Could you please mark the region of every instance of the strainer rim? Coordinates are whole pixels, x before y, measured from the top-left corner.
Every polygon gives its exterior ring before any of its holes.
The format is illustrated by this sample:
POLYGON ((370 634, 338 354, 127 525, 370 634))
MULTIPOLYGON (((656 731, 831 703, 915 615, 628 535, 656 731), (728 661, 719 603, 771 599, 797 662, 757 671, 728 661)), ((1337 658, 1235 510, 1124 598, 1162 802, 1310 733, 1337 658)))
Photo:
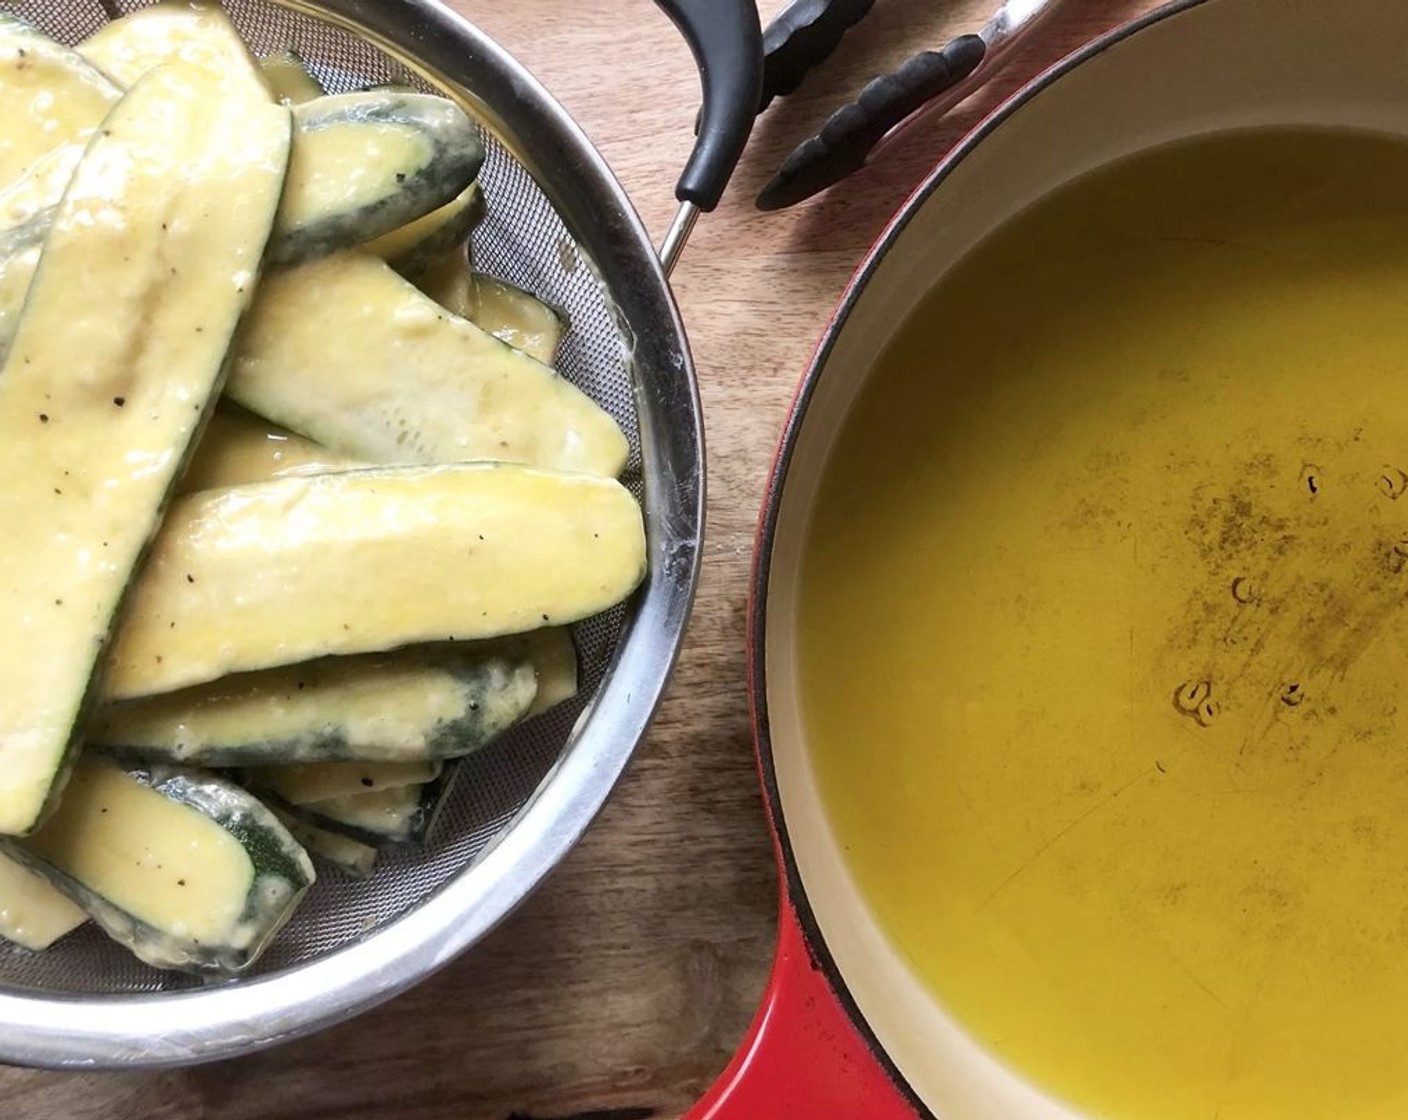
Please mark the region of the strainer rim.
POLYGON ((264 0, 272 4, 351 29, 401 57, 412 57, 433 77, 492 107, 517 141, 533 174, 603 282, 632 346, 629 358, 641 432, 649 562, 646 581, 634 599, 605 679, 546 778, 493 844, 416 906, 362 938, 276 972, 196 990, 96 995, 0 988, 0 1062, 43 1068, 133 1068, 189 1065, 253 1052, 352 1017, 420 982, 482 938, 521 904, 574 846, 624 772, 657 707, 679 650, 697 586, 705 510, 704 440, 698 387, 679 312, 643 224, 620 184, 581 128, 526 68, 465 17, 436 0, 264 0))

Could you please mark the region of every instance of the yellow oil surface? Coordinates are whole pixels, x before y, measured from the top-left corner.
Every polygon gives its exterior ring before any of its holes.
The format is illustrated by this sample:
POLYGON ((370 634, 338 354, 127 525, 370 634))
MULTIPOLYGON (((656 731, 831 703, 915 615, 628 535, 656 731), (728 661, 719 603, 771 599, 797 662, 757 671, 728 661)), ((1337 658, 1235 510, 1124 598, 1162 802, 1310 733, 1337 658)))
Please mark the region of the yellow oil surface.
POLYGON ((826 804, 854 874, 885 928, 941 1002, 1003 1061, 1092 1117, 1138 1120, 1403 1120, 1408 1102, 1408 584, 1408 144, 1333 131, 1242 134, 1167 148, 1105 170, 1053 196, 988 239, 928 297, 879 364, 834 452, 810 530, 798 635, 809 740, 826 804))

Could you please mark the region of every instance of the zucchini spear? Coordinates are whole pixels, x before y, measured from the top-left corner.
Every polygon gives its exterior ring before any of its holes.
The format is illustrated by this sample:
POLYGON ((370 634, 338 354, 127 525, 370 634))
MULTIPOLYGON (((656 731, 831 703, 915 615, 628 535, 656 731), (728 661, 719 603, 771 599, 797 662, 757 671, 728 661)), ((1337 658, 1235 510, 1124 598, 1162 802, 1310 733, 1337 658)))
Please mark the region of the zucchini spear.
POLYGON ((65 776, 72 747, 121 603, 157 526, 191 443, 219 389, 229 343, 249 302, 281 193, 292 132, 288 109, 223 95, 219 83, 201 70, 175 63, 154 71, 119 101, 80 163, 48 237, 17 331, 0 374, 0 467, 8 481, 0 491, 0 634, 0 834, 25 834, 38 825, 65 776))

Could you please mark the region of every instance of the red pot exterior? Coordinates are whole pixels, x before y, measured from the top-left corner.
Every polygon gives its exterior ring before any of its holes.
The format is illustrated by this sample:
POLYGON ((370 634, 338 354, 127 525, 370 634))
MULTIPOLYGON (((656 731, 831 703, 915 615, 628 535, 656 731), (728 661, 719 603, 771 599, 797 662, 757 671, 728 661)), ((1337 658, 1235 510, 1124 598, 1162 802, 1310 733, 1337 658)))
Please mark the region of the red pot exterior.
POLYGON ((741 1047, 712 1089, 687 1115, 685 1120, 852 1120, 915 1120, 916 1112, 879 1063, 842 1004, 805 940, 795 909, 784 892, 776 958, 762 1005, 741 1047))

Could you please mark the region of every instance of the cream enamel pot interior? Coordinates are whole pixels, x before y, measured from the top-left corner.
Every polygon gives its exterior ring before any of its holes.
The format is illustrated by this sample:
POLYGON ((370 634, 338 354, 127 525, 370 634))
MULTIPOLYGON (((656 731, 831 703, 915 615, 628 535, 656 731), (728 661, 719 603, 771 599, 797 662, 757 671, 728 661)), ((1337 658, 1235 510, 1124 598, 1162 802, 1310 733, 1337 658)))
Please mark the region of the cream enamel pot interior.
POLYGON ((1090 45, 1023 89, 950 154, 899 213, 854 277, 802 383, 784 433, 760 527, 751 620, 753 694, 759 761, 783 874, 782 929, 772 984, 744 1046, 692 1120, 778 1117, 895 1118, 933 1115, 944 1120, 1082 1120, 986 1053, 931 997, 888 941, 848 873, 811 769, 796 685, 797 572, 823 466, 867 372, 919 300, 980 239, 1052 189, 1112 160, 1163 143, 1245 126, 1351 126, 1408 137, 1408 8, 1398 0, 1186 0, 1162 8, 1090 45))

